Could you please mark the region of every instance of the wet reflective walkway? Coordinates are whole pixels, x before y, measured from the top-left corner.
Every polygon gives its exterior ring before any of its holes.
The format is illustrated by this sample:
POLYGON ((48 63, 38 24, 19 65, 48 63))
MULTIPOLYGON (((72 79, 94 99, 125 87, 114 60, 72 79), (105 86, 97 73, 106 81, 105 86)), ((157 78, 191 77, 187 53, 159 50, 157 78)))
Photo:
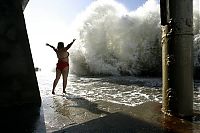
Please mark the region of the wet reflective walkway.
MULTIPOLYGON (((124 85, 120 83, 119 89, 115 85, 110 87, 111 84, 107 85, 107 87, 101 87, 109 82, 99 83, 98 78, 94 78, 78 79, 70 76, 70 81, 69 85, 67 89, 68 93, 64 95, 61 92, 61 83, 58 87, 56 91, 56 95, 51 95, 51 86, 53 79, 49 74, 48 78, 38 75, 38 79, 43 103, 43 107, 44 115, 45 120, 46 132, 51 133, 51 132, 60 133, 174 133, 196 133, 200 132, 200 121, 199 112, 193 117, 189 120, 185 120, 173 117, 164 116, 161 111, 160 96, 159 89, 157 92, 157 88, 153 87, 160 83, 160 81, 156 82, 149 82, 151 84, 145 85, 143 84, 148 82, 141 81, 136 85, 141 84, 134 89, 128 88, 134 86, 132 82, 130 85, 126 82, 124 85), (131 103, 131 101, 124 100, 124 102, 122 98, 130 94, 130 97, 136 89, 136 93, 132 97, 139 100, 131 100, 137 102, 131 103), (102 90, 106 90, 109 92, 102 92, 102 90), (151 90, 146 87, 149 86, 149 88, 154 88, 151 90), (111 94, 109 98, 106 94, 111 94), (132 106, 127 106, 130 102, 132 106), (120 99, 118 103, 116 99, 120 99), (109 89, 113 87, 113 90, 109 89), (154 99, 156 100, 151 100, 150 98, 154 99)), ((197 93, 197 98, 199 97, 199 93, 197 93)))
POLYGON ((52 102, 50 99, 46 100, 52 103, 46 103, 46 106, 44 106, 45 111, 45 120, 47 132, 64 133, 174 133, 172 132, 179 133, 196 133, 200 132, 199 115, 192 120, 185 120, 174 117, 170 117, 164 116, 160 110, 161 108, 161 104, 154 102, 147 102, 143 104, 134 107, 118 104, 111 103, 102 101, 91 102, 83 98, 77 98, 71 95, 66 96, 61 96, 57 95, 52 97, 52 102))

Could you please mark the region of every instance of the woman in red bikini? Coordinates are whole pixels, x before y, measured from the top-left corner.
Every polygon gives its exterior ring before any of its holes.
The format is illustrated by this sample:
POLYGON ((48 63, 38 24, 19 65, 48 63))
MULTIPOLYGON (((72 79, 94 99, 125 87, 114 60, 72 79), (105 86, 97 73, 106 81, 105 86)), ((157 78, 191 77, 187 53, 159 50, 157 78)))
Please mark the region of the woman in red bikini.
POLYGON ((65 89, 67 85, 67 79, 69 71, 69 57, 68 59, 69 53, 67 51, 72 45, 76 39, 73 39, 73 41, 65 47, 64 48, 64 44, 63 42, 59 42, 57 46, 57 49, 53 46, 47 43, 45 44, 50 47, 56 52, 58 60, 56 67, 56 77, 53 83, 52 95, 53 94, 55 94, 55 88, 60 78, 60 77, 62 73, 63 81, 63 93, 66 93, 65 89))

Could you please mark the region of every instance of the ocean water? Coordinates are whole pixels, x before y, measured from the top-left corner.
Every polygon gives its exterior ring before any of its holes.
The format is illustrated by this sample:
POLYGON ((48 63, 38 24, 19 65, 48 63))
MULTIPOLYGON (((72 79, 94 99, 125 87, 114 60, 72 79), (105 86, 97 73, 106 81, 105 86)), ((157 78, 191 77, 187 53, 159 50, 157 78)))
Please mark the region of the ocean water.
POLYGON ((160 72, 161 58, 160 35, 160 19, 159 12, 160 8, 158 3, 154 0, 149 0, 142 6, 135 11, 130 12, 121 4, 113 0, 107 1, 103 0, 93 2, 77 19, 74 24, 75 29, 74 30, 77 37, 76 47, 72 47, 70 50, 71 55, 70 56, 72 67, 71 72, 75 74, 82 75, 137 75, 143 72, 153 73, 156 72, 160 72))
MULTIPOLYGON (((157 0, 149 0, 143 5, 137 9, 132 11, 128 11, 124 6, 116 1, 112 0, 99 0, 93 2, 86 10, 79 15, 74 23, 73 35, 77 38, 76 45, 70 49, 70 60, 72 67, 70 71, 74 74, 79 75, 111 75, 115 76, 124 75, 155 75, 161 75, 161 46, 160 40, 161 36, 160 21, 160 6, 157 0)), ((194 50, 194 67, 200 67, 200 56, 199 52, 200 44, 199 24, 200 26, 199 7, 199 0, 194 0, 193 12, 194 12, 193 18, 194 32, 194 44, 193 42, 194 50)))
MULTIPOLYGON (((107 76, 99 77, 95 76, 91 77, 87 76, 78 76, 70 74, 68 78, 68 84, 66 90, 67 94, 71 95, 75 98, 80 97, 92 101, 102 100, 114 103, 123 104, 130 106, 135 106, 149 101, 153 101, 161 103, 162 101, 162 83, 161 78, 140 77, 128 76, 107 76)), ((52 96, 51 92, 52 90, 52 86, 55 76, 55 72, 43 72, 41 71, 36 73, 40 90, 40 92, 42 99, 47 99, 52 96)), ((194 102, 193 102, 195 110, 200 110, 200 80, 195 80, 194 83, 194 102)), ((55 91, 56 95, 62 95, 62 78, 58 84, 55 91)))

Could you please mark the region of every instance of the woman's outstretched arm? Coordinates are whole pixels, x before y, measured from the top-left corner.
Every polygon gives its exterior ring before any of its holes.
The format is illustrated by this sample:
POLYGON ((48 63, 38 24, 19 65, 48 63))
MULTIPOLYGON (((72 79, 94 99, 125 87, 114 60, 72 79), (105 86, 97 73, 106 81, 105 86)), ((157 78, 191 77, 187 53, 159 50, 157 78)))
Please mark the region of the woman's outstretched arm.
POLYGON ((47 46, 51 47, 56 53, 56 48, 53 46, 47 43, 46 42, 46 46, 47 46))
POLYGON ((64 48, 67 50, 72 46, 72 45, 76 39, 72 39, 74 40, 64 48))

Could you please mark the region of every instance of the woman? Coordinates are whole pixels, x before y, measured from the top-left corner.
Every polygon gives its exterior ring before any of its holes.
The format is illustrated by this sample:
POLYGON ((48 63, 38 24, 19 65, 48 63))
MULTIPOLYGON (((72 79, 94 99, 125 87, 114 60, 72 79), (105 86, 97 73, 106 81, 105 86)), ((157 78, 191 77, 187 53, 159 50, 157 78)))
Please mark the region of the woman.
POLYGON ((60 77, 62 73, 63 81, 63 93, 66 93, 65 89, 67 85, 67 79, 69 71, 69 57, 68 59, 69 53, 67 51, 72 45, 76 39, 73 39, 73 41, 65 47, 64 48, 64 44, 63 42, 59 42, 57 46, 57 49, 53 46, 47 43, 45 44, 50 47, 56 52, 58 60, 56 67, 56 77, 53 83, 52 95, 53 94, 55 94, 55 88, 60 78, 60 77))

